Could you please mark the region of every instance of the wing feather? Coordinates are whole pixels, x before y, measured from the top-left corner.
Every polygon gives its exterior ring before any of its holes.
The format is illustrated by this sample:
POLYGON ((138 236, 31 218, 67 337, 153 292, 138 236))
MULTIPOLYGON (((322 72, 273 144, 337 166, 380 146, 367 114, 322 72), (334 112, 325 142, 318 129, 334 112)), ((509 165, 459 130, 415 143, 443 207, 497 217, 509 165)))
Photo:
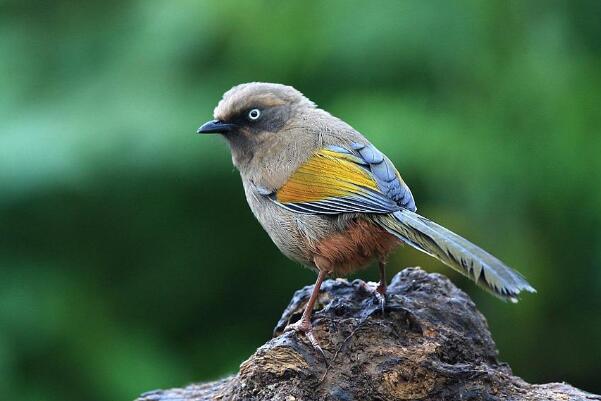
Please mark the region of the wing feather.
POLYGON ((350 149, 340 146, 330 146, 319 150, 297 169, 283 186, 269 195, 272 200, 287 209, 302 213, 318 214, 369 213, 381 214, 394 212, 415 205, 411 193, 390 161, 372 145, 353 144, 350 149))

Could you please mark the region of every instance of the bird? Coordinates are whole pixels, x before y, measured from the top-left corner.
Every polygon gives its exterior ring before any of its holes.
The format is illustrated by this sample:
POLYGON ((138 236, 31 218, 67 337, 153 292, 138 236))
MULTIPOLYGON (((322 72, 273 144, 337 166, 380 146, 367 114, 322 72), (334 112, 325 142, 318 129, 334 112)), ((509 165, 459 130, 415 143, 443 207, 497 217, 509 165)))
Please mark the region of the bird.
POLYGON ((346 276, 377 261, 379 268, 379 282, 373 291, 384 308, 387 286, 386 265, 389 254, 400 245, 408 245, 437 259, 462 274, 501 299, 516 302, 521 292, 537 292, 523 276, 489 253, 455 233, 417 213, 416 204, 411 191, 391 161, 364 136, 344 121, 323 110, 292 86, 274 83, 252 82, 237 85, 226 92, 213 111, 213 118, 196 129, 198 134, 220 134, 229 145, 233 164, 240 174, 247 202, 253 214, 277 247, 285 256, 315 271, 318 277, 300 319, 286 328, 305 335, 314 347, 321 350, 313 332, 311 317, 323 280, 329 276, 346 276))

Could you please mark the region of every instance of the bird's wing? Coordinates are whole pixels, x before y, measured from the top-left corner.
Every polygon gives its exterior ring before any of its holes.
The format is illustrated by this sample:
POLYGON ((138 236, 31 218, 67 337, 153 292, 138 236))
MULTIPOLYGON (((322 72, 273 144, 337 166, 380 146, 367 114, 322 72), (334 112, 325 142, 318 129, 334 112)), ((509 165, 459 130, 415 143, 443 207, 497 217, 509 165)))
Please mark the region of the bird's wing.
POLYGON ((389 213, 404 209, 415 211, 415 203, 411 192, 391 162, 372 145, 353 143, 348 149, 340 146, 330 146, 318 150, 291 175, 285 184, 267 195, 276 203, 290 210, 297 212, 313 214, 368 213, 389 213))

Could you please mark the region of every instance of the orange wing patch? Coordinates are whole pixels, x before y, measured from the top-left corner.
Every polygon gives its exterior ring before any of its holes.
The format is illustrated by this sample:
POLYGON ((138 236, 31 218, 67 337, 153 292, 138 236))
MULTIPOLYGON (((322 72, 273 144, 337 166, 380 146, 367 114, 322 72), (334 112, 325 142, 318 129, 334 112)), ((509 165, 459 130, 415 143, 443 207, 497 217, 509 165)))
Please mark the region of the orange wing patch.
POLYGON ((363 187, 378 191, 377 184, 368 172, 354 162, 350 156, 326 149, 321 149, 295 171, 286 183, 277 191, 276 196, 277 201, 283 203, 300 203, 321 201, 330 198, 337 198, 351 196, 361 193, 363 187))

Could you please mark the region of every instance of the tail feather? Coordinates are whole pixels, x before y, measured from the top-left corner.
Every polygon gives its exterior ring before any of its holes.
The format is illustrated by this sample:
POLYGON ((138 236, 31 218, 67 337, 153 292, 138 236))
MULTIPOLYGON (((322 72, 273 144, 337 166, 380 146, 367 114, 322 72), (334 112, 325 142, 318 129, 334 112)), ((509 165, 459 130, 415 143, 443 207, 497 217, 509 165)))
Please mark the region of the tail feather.
POLYGON ((389 232, 404 242, 421 251, 434 257, 473 280, 482 287, 502 299, 517 302, 517 296, 522 291, 537 292, 521 275, 487 252, 467 240, 445 228, 409 210, 401 210, 380 219, 379 223, 389 232))

